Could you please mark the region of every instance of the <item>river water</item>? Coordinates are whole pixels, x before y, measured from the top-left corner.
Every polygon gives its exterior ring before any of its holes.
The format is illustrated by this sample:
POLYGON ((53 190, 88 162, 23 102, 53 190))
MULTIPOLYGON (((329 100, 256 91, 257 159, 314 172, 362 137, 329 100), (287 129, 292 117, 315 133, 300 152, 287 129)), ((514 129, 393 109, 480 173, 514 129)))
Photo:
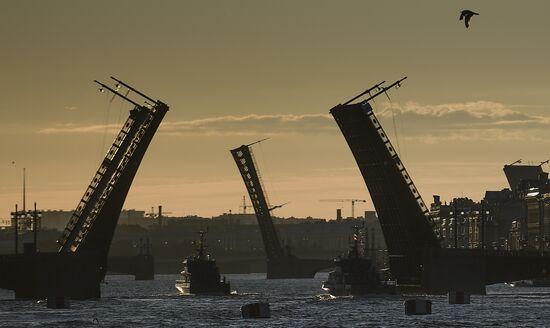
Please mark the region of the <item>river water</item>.
POLYGON ((433 315, 409 316, 404 315, 403 297, 399 296, 356 298, 349 297, 331 298, 319 288, 326 274, 319 274, 313 279, 265 280, 265 274, 249 274, 245 275, 226 275, 232 287, 238 294, 224 297, 196 296, 179 296, 174 286, 177 275, 157 275, 154 281, 134 281, 132 276, 107 276, 100 300, 72 301, 69 309, 56 310, 47 308, 45 304, 34 301, 15 301, 11 292, 0 289, 0 326, 11 327, 367 327, 550 327, 550 288, 511 288, 502 284, 489 286, 486 296, 473 296, 470 305, 449 305, 445 296, 431 296, 433 315), (272 317, 268 319, 241 319, 239 306, 254 301, 269 301, 272 317))

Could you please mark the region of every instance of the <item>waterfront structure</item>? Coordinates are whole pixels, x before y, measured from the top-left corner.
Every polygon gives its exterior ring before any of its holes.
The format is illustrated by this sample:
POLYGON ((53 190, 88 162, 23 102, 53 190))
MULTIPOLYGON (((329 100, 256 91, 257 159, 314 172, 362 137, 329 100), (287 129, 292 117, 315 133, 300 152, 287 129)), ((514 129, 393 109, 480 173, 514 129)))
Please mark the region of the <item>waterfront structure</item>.
POLYGON ((434 195, 434 200, 430 207, 430 215, 437 225, 441 238, 442 247, 451 248, 483 248, 497 250, 539 250, 550 241, 550 186, 547 173, 543 171, 540 165, 505 165, 504 170, 510 187, 497 191, 486 191, 483 199, 477 202, 467 198, 454 198, 448 203, 442 203, 438 195, 434 195))
POLYGON ((58 240, 59 248, 57 253, 29 253, 0 256, 0 288, 15 290, 16 298, 41 298, 55 296, 67 296, 73 298, 100 298, 100 284, 107 271, 107 257, 119 216, 126 197, 144 155, 149 145, 168 109, 167 104, 149 97, 116 78, 111 78, 117 82, 116 90, 96 80, 102 92, 108 91, 134 105, 127 119, 104 158, 58 240), (141 104, 127 97, 130 92, 140 97, 141 104), (127 87, 129 92, 124 95, 118 92, 120 87, 127 87))
POLYGON ((411 178, 375 115, 369 101, 395 87, 400 86, 404 78, 386 87, 381 87, 381 83, 368 90, 364 94, 377 91, 376 94, 359 103, 352 104, 360 95, 341 105, 334 107, 330 111, 343 134, 355 158, 369 191, 379 219, 388 249, 391 271, 401 284, 420 285, 423 251, 427 248, 440 248, 439 241, 435 231, 435 223, 427 216, 428 210, 411 178))
MULTIPOLYGON (((404 78, 386 87, 381 86, 384 82, 378 84, 343 104, 338 105, 330 110, 342 133, 353 155, 365 182, 378 215, 387 246, 391 273, 400 286, 428 293, 447 293, 451 291, 460 291, 472 293, 485 293, 485 286, 493 283, 524 279, 540 275, 550 271, 550 257, 545 254, 530 252, 519 253, 484 249, 459 248, 457 237, 453 241, 453 248, 442 247, 437 224, 429 212, 411 178, 373 111, 369 101, 393 88, 400 86, 404 78), (357 103, 352 102, 367 94, 371 97, 357 103), (371 91, 376 93, 370 96, 371 91)), ((458 220, 453 220, 453 235, 458 237, 458 220)), ((471 244, 468 238, 464 238, 463 245, 471 244)), ((476 224, 475 217, 470 220, 476 224)))
POLYGON ((550 250, 549 244, 550 240, 550 186, 546 184, 536 188, 530 188, 525 195, 525 199, 527 210, 526 229, 525 248, 540 251, 546 251, 550 250))
POLYGON ((292 254, 292 245, 287 242, 284 246, 281 242, 280 238, 274 226, 273 220, 271 216, 271 211, 277 208, 284 206, 284 204, 274 206, 270 205, 268 198, 259 173, 257 163, 256 165, 251 147, 255 143, 247 145, 243 145, 230 151, 235 161, 249 195, 253 207, 255 212, 260 232, 263 240, 267 263, 267 279, 290 278, 311 278, 321 269, 330 267, 333 262, 329 260, 311 259, 301 259, 292 254))
MULTIPOLYGON (((41 227, 43 229, 47 229, 63 231, 66 226, 74 211, 56 210, 46 210, 42 212, 41 227)), ((144 211, 132 209, 122 210, 117 223, 119 225, 127 224, 125 225, 137 225, 143 227, 147 227, 154 224, 154 220, 146 217, 144 211)))

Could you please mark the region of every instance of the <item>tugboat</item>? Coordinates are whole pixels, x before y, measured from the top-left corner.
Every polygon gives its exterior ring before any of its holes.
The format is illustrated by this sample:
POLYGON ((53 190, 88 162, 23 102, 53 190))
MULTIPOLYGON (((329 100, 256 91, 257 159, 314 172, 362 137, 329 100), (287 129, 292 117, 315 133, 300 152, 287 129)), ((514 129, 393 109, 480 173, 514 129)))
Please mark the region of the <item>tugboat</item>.
POLYGON ((219 271, 215 260, 205 253, 205 237, 208 231, 199 231, 199 241, 197 250, 197 254, 188 257, 183 261, 184 269, 181 273, 181 279, 177 280, 175 286, 182 295, 195 295, 199 294, 216 295, 226 295, 230 294, 230 285, 224 278, 220 279, 219 271))
POLYGON ((389 281, 382 282, 376 268, 373 264, 371 260, 360 255, 359 248, 359 237, 360 239, 359 227, 354 227, 355 231, 353 237, 353 241, 346 257, 339 257, 335 259, 336 269, 329 273, 328 280, 323 282, 322 289, 328 292, 333 296, 363 296, 369 294, 396 294, 397 290, 396 285, 389 281))

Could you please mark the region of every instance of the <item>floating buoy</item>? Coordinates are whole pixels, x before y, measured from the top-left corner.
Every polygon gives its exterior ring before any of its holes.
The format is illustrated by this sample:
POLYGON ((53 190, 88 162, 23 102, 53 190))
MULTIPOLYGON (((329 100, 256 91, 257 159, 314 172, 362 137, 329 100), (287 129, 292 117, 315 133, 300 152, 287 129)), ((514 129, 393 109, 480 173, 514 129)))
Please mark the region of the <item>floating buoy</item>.
POLYGON ((430 300, 418 299, 407 299, 409 300, 405 300, 404 304, 405 308, 405 314, 408 315, 422 315, 431 314, 432 312, 432 303, 430 300))
POLYGON ((47 307, 50 308, 56 309, 65 308, 69 308, 70 306, 69 297, 63 296, 51 296, 47 298, 47 307))
POLYGON ((243 318, 270 318, 270 307, 269 303, 262 302, 258 302, 256 303, 252 303, 244 305, 241 308, 241 313, 243 318))
POLYGON ((460 291, 450 291, 448 294, 448 298, 449 304, 470 304, 470 295, 468 292, 460 291))

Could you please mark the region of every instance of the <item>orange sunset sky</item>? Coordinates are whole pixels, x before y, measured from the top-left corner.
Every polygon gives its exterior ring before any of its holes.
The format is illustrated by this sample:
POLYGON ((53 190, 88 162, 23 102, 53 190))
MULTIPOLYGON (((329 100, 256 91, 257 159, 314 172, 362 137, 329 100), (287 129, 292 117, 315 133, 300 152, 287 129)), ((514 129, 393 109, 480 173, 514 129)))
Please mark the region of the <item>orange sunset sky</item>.
MULTIPOLYGON (((550 51, 549 1, 300 1, 9 1, 3 1, 0 13, 0 91, 0 218, 7 218, 15 203, 21 204, 22 169, 27 167, 28 203, 36 201, 42 209, 74 209, 132 105, 98 92, 93 79, 108 82, 110 74, 169 104, 171 108, 143 160, 124 207, 145 210, 160 204, 174 215, 215 215, 231 210, 238 212, 245 189, 228 149, 266 137, 272 138, 254 148, 270 199, 275 204, 291 201, 275 215, 333 218, 339 203, 318 202, 326 198, 369 198, 368 192, 343 137, 328 112, 330 108, 382 80, 392 81, 408 75, 403 87, 390 93, 391 101, 381 96, 373 105, 427 204, 433 194, 440 194, 444 201, 460 195, 479 200, 486 190, 499 190, 507 186, 501 167, 518 159, 537 163, 550 159, 550 51), (467 8, 479 12, 467 30, 458 19, 461 10, 467 8)), ((371 201, 357 205, 356 212, 373 209, 371 201)), ((349 203, 343 205, 344 215, 350 215, 349 203)))

